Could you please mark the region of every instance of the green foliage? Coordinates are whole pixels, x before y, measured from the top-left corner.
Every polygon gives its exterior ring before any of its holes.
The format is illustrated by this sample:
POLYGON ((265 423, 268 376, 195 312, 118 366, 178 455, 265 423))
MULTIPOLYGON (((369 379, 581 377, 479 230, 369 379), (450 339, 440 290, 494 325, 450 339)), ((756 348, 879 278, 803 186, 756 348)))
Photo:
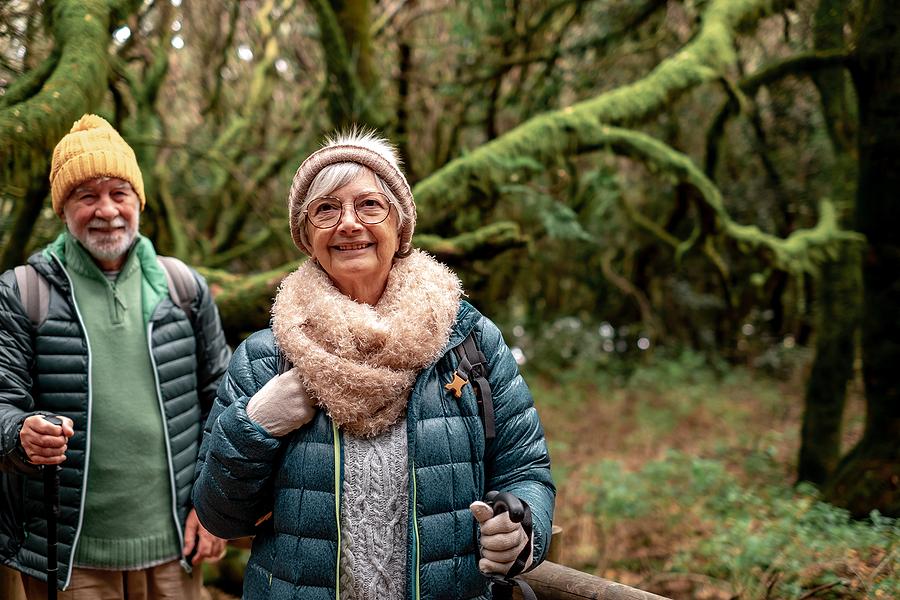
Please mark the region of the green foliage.
POLYGON ((829 593, 816 596, 837 598, 896 597, 900 594, 900 565, 896 551, 900 544, 900 522, 873 513, 867 521, 854 521, 846 511, 820 501, 816 489, 807 485, 794 488, 783 481, 783 465, 776 463, 772 448, 761 448, 749 453, 741 466, 743 473, 734 471, 723 457, 701 458, 670 450, 661 460, 650 462, 637 471, 627 471, 621 461, 605 460, 588 469, 592 483, 585 489, 593 498, 588 509, 603 528, 622 521, 663 520, 670 529, 694 528, 698 534, 685 537, 664 565, 654 567, 668 573, 701 573, 741 598, 798 598, 821 586, 827 586, 829 593))
POLYGON ((593 236, 586 232, 579 222, 577 213, 567 205, 560 203, 555 203, 550 210, 543 215, 543 223, 548 236, 553 239, 564 240, 576 240, 584 242, 595 242, 593 236))

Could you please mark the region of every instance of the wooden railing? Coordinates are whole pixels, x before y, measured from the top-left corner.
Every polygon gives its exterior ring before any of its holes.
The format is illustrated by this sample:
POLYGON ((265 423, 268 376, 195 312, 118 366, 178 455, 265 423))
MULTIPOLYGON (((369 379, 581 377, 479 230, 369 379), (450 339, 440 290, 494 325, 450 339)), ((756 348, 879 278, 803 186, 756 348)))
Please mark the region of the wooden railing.
MULTIPOLYGON (((539 600, 580 600, 584 599, 599 600, 670 600, 664 597, 588 574, 550 561, 546 561, 533 570, 519 576, 531 586, 539 600)), ((514 588, 514 598, 522 599, 518 588, 514 588)))
MULTIPOLYGON (((539 600, 671 600, 664 597, 595 576, 558 564, 564 538, 563 530, 554 524, 547 560, 533 570, 518 576, 531 586, 539 600)), ((517 586, 512 595, 518 600, 522 600, 522 596, 517 586)))

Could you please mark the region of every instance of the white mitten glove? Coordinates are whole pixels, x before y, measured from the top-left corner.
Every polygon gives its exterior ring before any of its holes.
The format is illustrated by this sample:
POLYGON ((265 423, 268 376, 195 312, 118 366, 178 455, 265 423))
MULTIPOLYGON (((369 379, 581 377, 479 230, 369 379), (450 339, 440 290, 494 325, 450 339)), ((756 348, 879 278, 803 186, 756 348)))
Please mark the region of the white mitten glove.
POLYGON ((494 517, 492 508, 484 502, 477 501, 470 504, 470 509, 480 525, 481 533, 482 558, 479 562, 479 570, 485 573, 508 573, 525 546, 529 546, 528 558, 522 571, 528 570, 533 561, 533 541, 526 533, 521 523, 514 523, 506 511, 494 517))
POLYGON ((309 422, 315 414, 315 408, 303 386, 298 368, 294 368, 269 380, 250 400, 247 405, 247 414, 251 420, 262 427, 266 432, 275 437, 281 437, 309 422))

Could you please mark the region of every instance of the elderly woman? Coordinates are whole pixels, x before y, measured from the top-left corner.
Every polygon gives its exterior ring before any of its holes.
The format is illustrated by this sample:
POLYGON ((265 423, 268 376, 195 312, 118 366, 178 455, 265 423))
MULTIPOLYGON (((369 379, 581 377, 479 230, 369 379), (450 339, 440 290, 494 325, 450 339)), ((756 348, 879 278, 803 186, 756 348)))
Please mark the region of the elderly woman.
POLYGON ((517 572, 543 560, 549 544, 555 493, 543 431, 529 391, 497 327, 461 298, 461 283, 450 270, 410 244, 417 216, 413 197, 390 144, 372 134, 355 132, 331 140, 298 169, 288 198, 292 239, 311 258, 284 280, 275 299, 271 328, 252 334, 234 354, 206 428, 193 498, 200 521, 212 534, 226 538, 255 536, 244 582, 244 598, 462 599, 491 597, 490 573, 517 572), (459 343, 474 337, 488 364, 482 394, 488 389, 490 403, 482 416, 473 386, 460 373, 459 343), (499 510, 497 516, 480 501, 491 490, 508 493, 507 500, 521 501, 527 517, 520 523, 499 510))

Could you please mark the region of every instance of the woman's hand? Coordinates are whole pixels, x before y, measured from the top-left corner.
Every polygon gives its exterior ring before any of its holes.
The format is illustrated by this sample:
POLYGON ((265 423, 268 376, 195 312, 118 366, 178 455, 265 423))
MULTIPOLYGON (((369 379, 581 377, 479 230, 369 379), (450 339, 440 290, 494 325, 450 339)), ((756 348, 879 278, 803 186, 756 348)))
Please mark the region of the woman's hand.
POLYGON ((309 422, 315 414, 315 407, 305 390, 301 380, 299 370, 295 367, 290 370, 269 380, 251 399, 247 405, 247 413, 250 419, 262 427, 266 432, 275 437, 281 437, 309 422))
MULTIPOLYGON (((508 573, 525 546, 533 543, 520 523, 515 523, 510 519, 509 512, 503 512, 495 516, 491 507, 484 502, 477 501, 470 504, 470 509, 480 525, 481 534, 482 557, 479 563, 479 569, 485 573, 508 573)), ((533 547, 523 569, 527 570, 533 562, 533 547)))

